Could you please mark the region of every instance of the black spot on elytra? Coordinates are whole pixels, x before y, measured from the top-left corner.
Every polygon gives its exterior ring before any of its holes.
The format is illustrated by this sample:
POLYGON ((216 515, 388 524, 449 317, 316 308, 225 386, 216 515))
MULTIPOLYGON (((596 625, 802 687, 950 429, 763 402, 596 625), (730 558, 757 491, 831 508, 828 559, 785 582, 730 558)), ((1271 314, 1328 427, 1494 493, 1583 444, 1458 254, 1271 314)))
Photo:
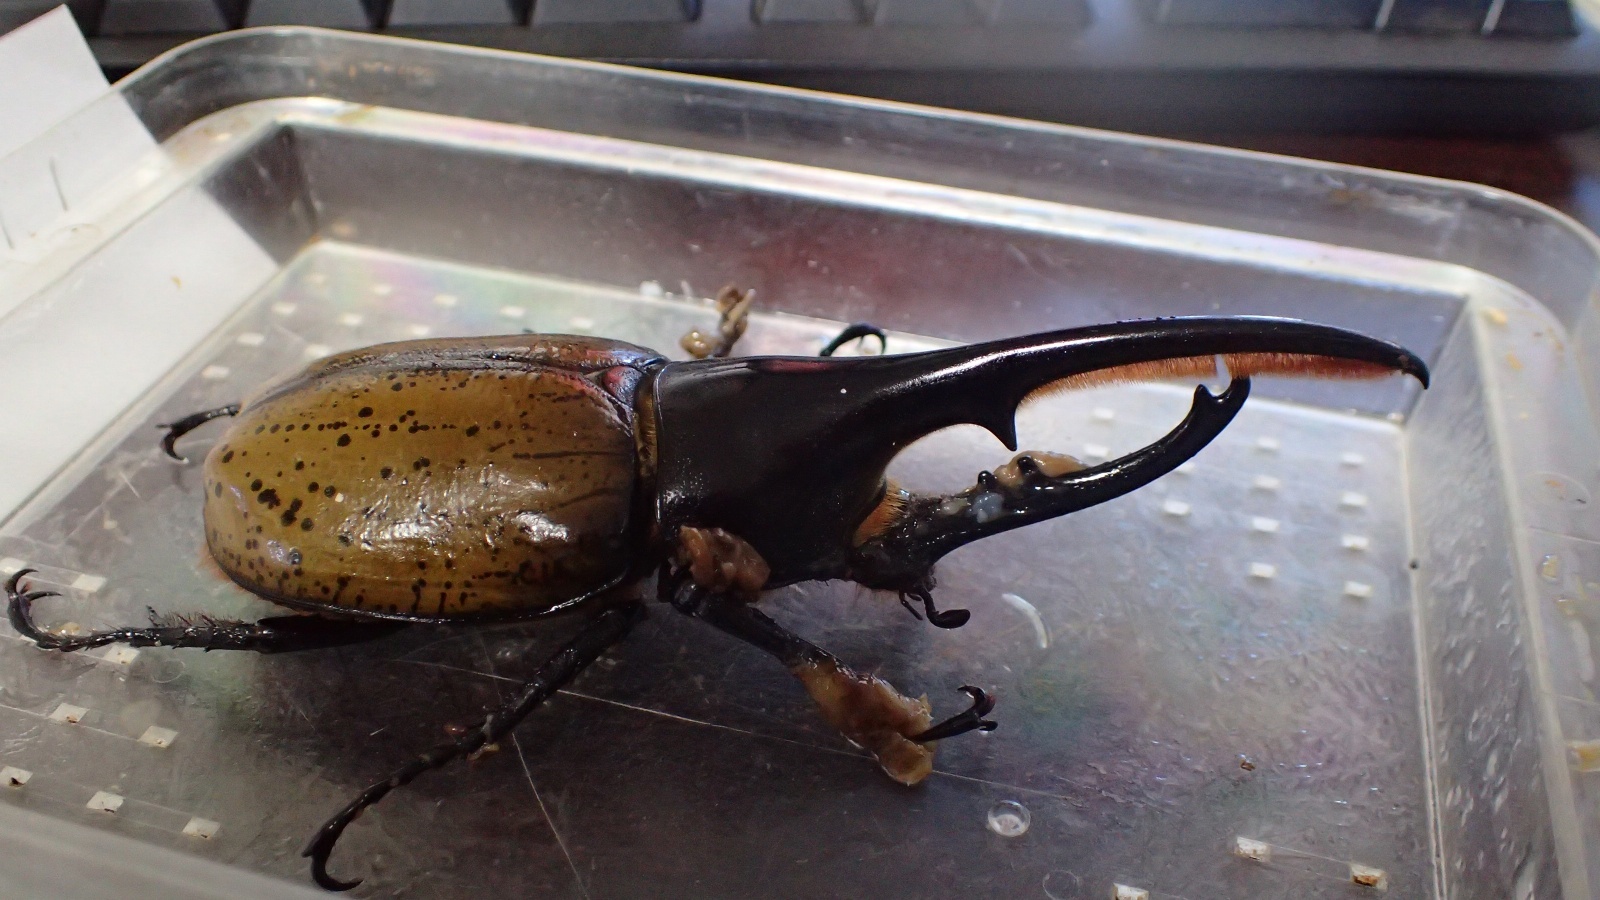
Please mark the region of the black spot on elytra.
POLYGON ((391 386, 391 390, 397 392, 403 390, 404 386, 402 383, 397 382, 391 386))
POLYGON ((291 525, 296 521, 298 511, 303 506, 301 499, 297 498, 292 500, 281 516, 281 524, 287 527, 291 525))
POLYGON ((352 440, 348 434, 342 434, 338 439, 336 443, 341 447, 348 446, 352 440))
POLYGON ((332 498, 336 493, 336 488, 332 485, 328 485, 323 490, 323 494, 325 497, 332 498))
POLYGON ((263 486, 263 481, 260 479, 255 479, 250 486, 250 491, 261 491, 263 486))
POLYGON ((234 457, 234 453, 231 449, 223 455, 222 460, 223 463, 227 463, 231 462, 234 457))
POLYGON ((310 531, 314 528, 314 524, 313 520, 306 518, 301 521, 301 527, 303 531, 310 531))
POLYGON ((303 470, 305 468, 305 464, 303 460, 298 460, 295 462, 294 469, 297 471, 303 470))
POLYGON ((373 415, 373 411, 372 407, 368 406, 366 407, 362 407, 358 412, 358 417, 365 418, 371 417, 373 415))
POLYGON ((430 465, 430 460, 425 456, 414 461, 413 466, 414 470, 420 470, 430 465))
MULTIPOLYGON (((343 546, 350 546, 353 542, 353 538, 347 533, 340 533, 337 538, 338 542, 343 546)), ((343 576, 341 576, 341 581, 343 580, 343 576)))
POLYGON ((269 433, 277 433, 280 429, 281 426, 278 424, 272 424, 269 430, 269 433))
POLYGON ((393 475, 393 469, 386 466, 379 471, 382 478, 387 479, 393 475))
POLYGON ((223 488, 221 482, 214 483, 213 492, 215 497, 221 497, 223 492, 223 488))
POLYGON ((314 482, 310 482, 307 488, 308 492, 314 494, 318 492, 320 486, 318 482, 312 481, 314 482))
POLYGON ((470 426, 465 430, 465 434, 470 437, 476 435, 479 430, 479 426, 475 424, 470 426))

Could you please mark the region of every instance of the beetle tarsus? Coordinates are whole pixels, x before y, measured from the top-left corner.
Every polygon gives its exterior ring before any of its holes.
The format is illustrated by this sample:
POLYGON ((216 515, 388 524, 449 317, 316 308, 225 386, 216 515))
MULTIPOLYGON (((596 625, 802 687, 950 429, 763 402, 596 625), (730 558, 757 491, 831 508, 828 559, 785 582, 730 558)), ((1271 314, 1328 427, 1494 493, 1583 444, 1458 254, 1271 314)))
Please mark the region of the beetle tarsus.
POLYGON ((318 885, 330 891, 346 891, 360 884, 360 879, 347 882, 332 877, 327 870, 327 863, 340 836, 349 824, 394 789, 405 786, 424 773, 441 767, 456 759, 471 756, 502 739, 530 713, 589 666, 630 631, 643 614, 643 606, 636 602, 608 609, 594 618, 573 638, 545 662, 524 685, 515 699, 487 716, 479 725, 468 729, 456 740, 430 749, 366 789, 319 828, 300 855, 311 860, 311 875, 318 885))
POLYGON ((939 723, 916 735, 910 736, 909 740, 919 743, 925 743, 949 738, 975 730, 985 732, 994 731, 998 726, 997 722, 982 718, 994 710, 996 701, 979 687, 964 684, 960 689, 974 701, 970 709, 939 723))
POLYGON ((237 403, 195 413, 169 424, 163 424, 156 426, 168 430, 161 440, 161 447, 166 454, 179 462, 189 462, 185 457, 177 453, 174 443, 181 437, 203 424, 217 418, 237 416, 241 405, 237 403))
POLYGON ((376 639, 408 626, 403 622, 343 620, 307 615, 275 616, 249 623, 216 619, 206 615, 161 617, 150 609, 151 626, 67 635, 40 628, 33 619, 32 604, 43 598, 62 596, 56 591, 25 591, 23 579, 37 570, 24 567, 7 580, 5 587, 8 601, 7 614, 14 629, 42 649, 69 653, 118 643, 136 647, 163 647, 211 650, 245 650, 268 653, 329 648, 376 639))
POLYGON ((818 355, 824 357, 831 357, 838 350, 850 342, 870 337, 877 338, 879 345, 878 355, 885 353, 887 348, 886 333, 883 329, 869 323, 855 323, 848 326, 824 346, 818 355))

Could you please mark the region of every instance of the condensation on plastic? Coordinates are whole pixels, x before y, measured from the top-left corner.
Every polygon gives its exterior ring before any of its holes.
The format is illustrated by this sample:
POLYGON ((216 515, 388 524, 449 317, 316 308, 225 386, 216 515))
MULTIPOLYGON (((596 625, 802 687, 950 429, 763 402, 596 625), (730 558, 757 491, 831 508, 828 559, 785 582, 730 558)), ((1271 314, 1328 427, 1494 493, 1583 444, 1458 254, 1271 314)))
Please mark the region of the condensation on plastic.
MULTIPOLYGON (((271 375, 337 349, 406 337, 536 330, 603 334, 671 349, 681 331, 711 320, 702 299, 729 281, 757 289, 762 310, 742 351, 812 353, 840 321, 874 320, 893 329, 892 351, 1119 318, 1194 313, 1293 315, 1357 328, 1421 350, 1436 366, 1435 386, 1268 383, 1225 436, 1183 470, 1128 499, 966 548, 941 565, 940 600, 975 612, 966 629, 934 634, 884 598, 833 585, 795 587, 771 598, 775 616, 946 710, 963 682, 998 688, 1002 730, 945 744, 928 785, 900 790, 817 723, 789 679, 758 654, 663 611, 491 757, 427 777, 361 818, 334 862, 378 894, 978 896, 1342 897, 1375 871, 1394 896, 1589 898, 1600 851, 1595 631, 1600 622, 1600 522, 1593 513, 1596 243, 1553 211, 1483 188, 1172 143, 600 66, 301 29, 233 33, 175 50, 99 101, 133 110, 161 145, 151 152, 81 156, 66 176, 83 189, 72 226, 42 232, 1 268, 0 377, 31 389, 0 397, 0 441, 10 465, 0 484, 0 572, 29 564, 66 596, 41 614, 87 628, 139 620, 144 609, 249 616, 269 609, 211 573, 202 555, 193 472, 158 456, 152 424, 237 398, 271 375), (1270 864, 1238 854, 1240 840, 1271 849, 1270 864)), ((152 649, 58 657, 0 640, 0 768, 3 802, 297 880, 303 836, 351 794, 495 701, 564 631, 554 628, 423 630, 364 648, 272 658, 152 649)), ((1181 416, 1186 389, 1125 385, 1029 406, 1020 423, 1024 443, 1096 459, 1133 449, 1181 416)), ((990 437, 960 429, 908 450, 894 472, 912 486, 954 488, 1005 457, 990 437)))

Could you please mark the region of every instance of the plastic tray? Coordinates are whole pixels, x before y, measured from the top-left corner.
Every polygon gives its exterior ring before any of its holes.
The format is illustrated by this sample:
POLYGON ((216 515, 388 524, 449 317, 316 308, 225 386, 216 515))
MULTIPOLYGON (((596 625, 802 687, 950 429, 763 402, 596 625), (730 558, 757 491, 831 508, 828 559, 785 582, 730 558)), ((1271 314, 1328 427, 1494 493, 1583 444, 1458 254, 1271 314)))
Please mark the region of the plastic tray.
MULTIPOLYGON (((30 564, 67 597, 41 607, 46 618, 92 627, 141 621, 146 609, 254 617, 271 609, 221 578, 203 558, 196 469, 163 459, 152 424, 238 398, 267 377, 334 350, 405 337, 533 330, 604 334, 676 352, 677 336, 714 318, 703 299, 728 282, 757 289, 762 308, 741 352, 811 354, 845 320, 889 326, 891 351, 1144 315, 1286 314, 1355 328, 1411 346, 1435 366, 1435 385, 1265 382, 1230 431, 1180 472, 1115 503, 967 547, 940 564, 941 602, 974 610, 970 626, 946 633, 911 620, 893 599, 834 583, 785 589, 767 601, 774 616, 849 660, 953 711, 963 682, 997 689, 1001 730, 943 744, 934 778, 913 791, 895 785, 821 724, 790 677, 758 653, 659 606, 639 632, 481 761, 428 775, 351 827, 333 863, 369 896, 1154 897, 1591 897, 1600 844, 1592 769, 1600 769, 1593 630, 1600 626, 1600 520, 1592 511, 1596 242, 1554 211, 1483 188, 1200 147, 626 69, 304 29, 237 31, 178 49, 130 78, 77 118, 133 115, 154 140, 59 155, 73 122, 0 163, 0 180, 49 158, 67 212, 0 264, 0 379, 0 438, 9 466, 0 483, 0 571, 30 564)), ((303 839, 354 793, 498 700, 572 625, 421 629, 366 647, 282 656, 117 649, 63 657, 0 640, 0 763, 29 776, 0 791, 0 826, 30 811, 134 840, 95 855, 0 852, 0 874, 156 871, 163 847, 303 883, 303 839)), ((1183 415, 1185 386, 1103 388, 1027 407, 1022 443, 1094 458, 1133 450, 1183 415)), ((904 484, 952 488, 1007 456, 982 431, 957 429, 911 448, 894 466, 904 484)))

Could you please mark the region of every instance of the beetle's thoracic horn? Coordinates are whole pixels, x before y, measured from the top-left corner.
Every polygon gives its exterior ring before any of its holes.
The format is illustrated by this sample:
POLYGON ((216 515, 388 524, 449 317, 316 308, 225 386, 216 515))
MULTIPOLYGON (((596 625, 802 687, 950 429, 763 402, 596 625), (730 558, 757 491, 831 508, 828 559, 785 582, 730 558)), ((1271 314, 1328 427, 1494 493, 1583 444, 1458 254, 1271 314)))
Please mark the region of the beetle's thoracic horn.
MULTIPOLYGON (((1119 380, 1212 376, 1220 360, 1237 384, 1220 398, 1199 397, 1181 429, 1139 454, 1146 474, 1157 458, 1173 467, 1205 445, 1231 418, 1248 387, 1236 382, 1253 374, 1276 373, 1368 378, 1402 371, 1427 384, 1427 367, 1417 356, 1395 345, 1336 328, 1289 320, 1257 318, 1195 318, 1131 322, 1047 333, 929 352, 869 358, 751 358, 670 363, 656 379, 658 513, 660 524, 727 528, 753 545, 772 567, 772 585, 843 576, 850 571, 856 528, 882 497, 884 468, 901 449, 927 434, 957 424, 980 424, 1016 450, 1015 409, 1039 391, 1119 380)), ((1094 493, 1099 503, 1151 480, 1128 479, 1126 470, 1120 478, 1101 481, 1094 493)))

